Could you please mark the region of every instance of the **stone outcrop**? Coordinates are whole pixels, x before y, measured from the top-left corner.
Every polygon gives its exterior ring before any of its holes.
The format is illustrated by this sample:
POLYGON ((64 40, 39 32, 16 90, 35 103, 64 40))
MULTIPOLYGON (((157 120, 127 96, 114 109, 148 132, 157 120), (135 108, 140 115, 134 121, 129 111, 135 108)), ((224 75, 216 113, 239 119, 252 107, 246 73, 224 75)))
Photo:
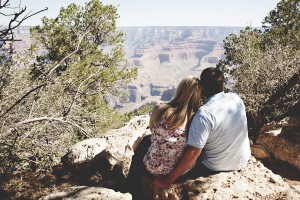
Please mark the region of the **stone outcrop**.
POLYGON ((266 159, 270 159, 271 157, 271 156, 268 152, 263 146, 259 145, 251 145, 251 154, 256 158, 262 160, 266 159))
POLYGON ((158 85, 150 84, 150 88, 151 90, 150 92, 151 96, 161 96, 164 92, 167 88, 168 90, 168 86, 162 86, 158 85))
POLYGON ((100 183, 107 184, 103 182, 114 180, 124 179, 127 175, 131 162, 131 158, 139 142, 141 141, 142 137, 150 133, 149 129, 147 129, 149 122, 149 115, 145 115, 133 119, 123 127, 119 129, 110 130, 105 136, 101 136, 101 138, 93 138, 82 141, 74 145, 61 160, 65 167, 69 168, 73 173, 77 173, 89 171, 91 173, 88 173, 86 178, 93 176, 93 172, 97 174, 100 183))
MULTIPOLYGON (((133 153, 142 137, 150 133, 148 127, 149 116, 139 116, 134 118, 122 128, 113 130, 100 138, 90 139, 79 143, 74 146, 65 157, 64 162, 67 167, 74 166, 74 168, 83 167, 85 171, 90 171, 100 175, 99 181, 96 187, 91 187, 81 186, 68 188, 63 191, 57 191, 43 198, 46 199, 132 199, 131 195, 127 193, 123 194, 116 192, 110 189, 118 190, 117 183, 122 183, 127 175, 133 153), (95 166, 98 171, 93 171, 95 166)), ((191 200, 202 199, 300 199, 300 187, 295 187, 291 186, 280 177, 268 169, 259 161, 252 156, 247 167, 239 172, 223 172, 207 177, 202 177, 192 180, 188 180, 184 182, 172 184, 170 188, 163 190, 154 190, 152 187, 152 182, 151 178, 143 177, 140 191, 141 199, 187 199, 191 200)), ((75 170, 71 173, 79 173, 79 171, 75 170)))
MULTIPOLYGON (((223 39, 231 33, 237 33, 243 28, 235 27, 123 27, 119 29, 124 32, 126 36, 125 41, 125 45, 126 57, 129 65, 139 68, 136 81, 124 89, 128 94, 128 98, 121 97, 105 96, 104 98, 107 104, 112 108, 117 109, 123 113, 130 111, 135 109, 135 104, 144 104, 148 102, 148 97, 153 98, 149 101, 159 100, 162 94, 160 89, 154 89, 150 92, 149 86, 152 84, 169 88, 173 85, 177 85, 182 78, 191 75, 199 76, 200 71, 207 67, 214 67, 220 58, 224 57, 224 51, 222 43, 223 39), (142 83, 147 85, 147 89, 138 86, 142 83)), ((18 27, 15 30, 15 39, 20 39, 22 40, 13 44, 17 54, 29 48, 32 42, 29 30, 30 26, 18 27)), ((46 50, 41 50, 42 54, 46 50)))
POLYGON ((140 87, 134 86, 128 86, 129 94, 129 101, 132 102, 140 102, 141 100, 141 94, 139 88, 140 87))
POLYGON ((123 194, 125 193, 116 192, 113 190, 105 188, 99 187, 98 187, 76 186, 78 187, 71 187, 66 189, 65 191, 59 192, 58 191, 44 197, 40 199, 43 200, 56 200, 60 199, 65 200, 69 199, 76 200, 122 200, 131 200, 132 198, 131 194, 127 193, 123 194))
POLYGON ((284 161, 295 166, 300 170, 300 117, 294 117, 292 118, 286 118, 276 124, 268 124, 264 126, 261 130, 258 138, 256 143, 264 147, 269 153, 273 157, 278 160, 284 161))
POLYGON ((119 98, 110 94, 106 94, 108 95, 104 96, 104 99, 107 105, 112 108, 121 108, 123 107, 122 103, 121 103, 119 98))
POLYGON ((80 163, 92 159, 97 155, 107 148, 108 144, 105 138, 92 138, 76 143, 68 153, 64 156, 63 156, 61 160, 64 165, 70 165, 80 163))
POLYGON ((161 98, 162 101, 170 101, 172 99, 176 92, 176 88, 174 86, 173 88, 165 90, 162 95, 161 98))
POLYGON ((149 185, 145 184, 147 186, 142 191, 143 195, 148 195, 141 198, 144 199, 187 199, 191 200, 214 199, 289 199, 291 200, 300 198, 300 191, 295 188, 290 187, 282 178, 263 166, 263 164, 252 157, 249 162, 246 168, 239 172, 223 172, 207 177, 201 177, 194 180, 188 180, 182 183, 173 184, 170 188, 163 190, 156 190, 156 191, 149 189, 149 185))

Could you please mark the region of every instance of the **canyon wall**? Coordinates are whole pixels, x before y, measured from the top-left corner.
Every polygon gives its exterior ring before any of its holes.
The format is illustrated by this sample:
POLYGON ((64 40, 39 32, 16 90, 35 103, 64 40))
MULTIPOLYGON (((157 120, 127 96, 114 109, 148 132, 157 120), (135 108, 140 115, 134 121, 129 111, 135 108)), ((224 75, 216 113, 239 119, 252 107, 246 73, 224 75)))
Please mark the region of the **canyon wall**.
MULTIPOLYGON (((138 74, 137 79, 124 88, 125 92, 128 94, 128 98, 105 97, 105 100, 109 106, 116 109, 122 113, 131 111, 147 103, 154 102, 160 102, 169 101, 172 97, 173 92, 167 92, 174 90, 181 79, 189 75, 199 76, 202 70, 208 67, 215 67, 220 58, 224 58, 223 39, 231 33, 237 34, 243 27, 153 27, 119 27, 119 30, 125 33, 125 47, 126 55, 129 65, 138 68, 138 74)), ((31 44, 29 26, 20 27, 15 30, 15 39, 20 39, 21 41, 14 42, 14 49, 17 54, 29 48, 31 44)))

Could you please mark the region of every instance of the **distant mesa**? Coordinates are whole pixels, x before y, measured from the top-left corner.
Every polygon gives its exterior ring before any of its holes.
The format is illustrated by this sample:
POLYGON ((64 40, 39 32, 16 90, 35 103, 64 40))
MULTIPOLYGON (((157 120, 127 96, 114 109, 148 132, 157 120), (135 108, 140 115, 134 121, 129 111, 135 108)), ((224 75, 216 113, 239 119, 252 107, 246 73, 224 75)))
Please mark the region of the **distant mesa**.
POLYGON ((165 90, 161 96, 161 100, 164 101, 168 101, 173 100, 171 99, 175 96, 176 90, 176 89, 174 86, 173 88, 165 90))
MULTIPOLYGON (((133 67, 138 67, 138 78, 123 89, 129 95, 126 97, 120 97, 106 96, 104 99, 110 107, 114 108, 122 112, 126 112, 131 111, 147 103, 152 102, 170 101, 175 92, 174 85, 177 85, 181 79, 189 75, 199 76, 202 70, 208 67, 215 67, 219 60, 224 58, 223 39, 231 33, 238 34, 242 27, 153 27, 120 27, 119 30, 125 32, 125 44, 126 56, 129 64, 133 67)), ((23 40, 19 42, 14 42, 14 46, 16 53, 18 53, 28 49, 32 43, 30 36, 29 26, 24 26, 16 29, 14 33, 16 38, 23 40)))
POLYGON ((202 57, 212 51, 213 47, 218 43, 214 40, 206 39, 190 38, 183 41, 181 37, 179 41, 175 39, 168 42, 164 41, 157 42, 149 44, 145 44, 137 46, 134 53, 132 63, 133 65, 142 66, 142 62, 150 60, 158 59, 160 63, 169 62, 179 60, 185 60, 197 58, 197 59, 201 60, 202 57))

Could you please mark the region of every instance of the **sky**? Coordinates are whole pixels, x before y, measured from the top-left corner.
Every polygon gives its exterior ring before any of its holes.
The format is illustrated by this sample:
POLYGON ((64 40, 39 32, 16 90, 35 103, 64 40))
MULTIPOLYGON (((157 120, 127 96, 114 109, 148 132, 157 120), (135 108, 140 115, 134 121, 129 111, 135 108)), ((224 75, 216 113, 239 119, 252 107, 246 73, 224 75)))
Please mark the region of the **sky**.
MULTIPOLYGON (((275 8, 277 4, 280 0, 102 0, 103 4, 111 4, 118 7, 118 13, 120 17, 117 21, 117 26, 234 26, 243 27, 249 25, 256 27, 261 27, 261 23, 268 12, 275 8)), ((41 18, 44 16, 55 18, 58 14, 61 7, 66 7, 71 3, 83 5, 89 0, 21 0, 21 4, 21 5, 26 6, 28 11, 36 12, 48 6, 48 10, 32 17, 26 20, 22 25, 37 25, 41 24, 41 18)), ((10 0, 11 4, 18 5, 20 0, 10 0)), ((4 19, 0 17, 0 24, 5 24, 4 19)))

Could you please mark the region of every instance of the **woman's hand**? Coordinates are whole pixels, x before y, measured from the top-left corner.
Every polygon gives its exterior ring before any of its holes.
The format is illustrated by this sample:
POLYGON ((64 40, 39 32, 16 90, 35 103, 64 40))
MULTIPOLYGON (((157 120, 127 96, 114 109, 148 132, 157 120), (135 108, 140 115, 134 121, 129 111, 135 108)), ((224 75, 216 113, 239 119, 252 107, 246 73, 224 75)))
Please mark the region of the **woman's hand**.
POLYGON ((158 176, 160 177, 156 177, 153 182, 154 188, 159 189, 164 189, 170 187, 172 183, 169 181, 167 176, 158 176))

